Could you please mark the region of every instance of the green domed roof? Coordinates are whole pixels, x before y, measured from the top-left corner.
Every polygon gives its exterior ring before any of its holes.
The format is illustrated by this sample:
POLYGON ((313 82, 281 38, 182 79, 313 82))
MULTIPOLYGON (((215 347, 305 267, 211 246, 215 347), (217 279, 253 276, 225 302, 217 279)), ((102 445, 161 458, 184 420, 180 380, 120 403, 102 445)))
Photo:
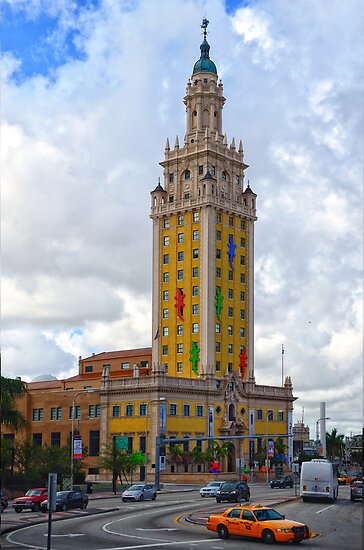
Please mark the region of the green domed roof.
POLYGON ((212 73, 217 75, 217 70, 216 66, 213 61, 209 57, 209 53, 210 47, 205 37, 200 47, 201 53, 200 59, 194 64, 193 70, 193 74, 201 73, 202 72, 206 73, 207 72, 212 73))

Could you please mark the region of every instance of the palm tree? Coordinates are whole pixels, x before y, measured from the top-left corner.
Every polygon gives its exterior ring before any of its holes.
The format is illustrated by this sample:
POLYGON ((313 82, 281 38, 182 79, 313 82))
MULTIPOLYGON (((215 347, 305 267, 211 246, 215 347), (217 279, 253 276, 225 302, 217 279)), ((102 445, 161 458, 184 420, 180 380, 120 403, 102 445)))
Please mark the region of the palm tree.
POLYGON ((19 379, 13 379, 1 376, 1 387, 0 410, 0 423, 17 431, 26 427, 27 421, 17 408, 16 400, 25 395, 27 391, 25 383, 19 379))
POLYGON ((344 444, 344 435, 337 435, 337 430, 336 428, 332 430, 331 434, 326 433, 326 442, 327 454, 329 458, 330 458, 332 462, 334 461, 336 456, 342 457, 342 452, 344 444))

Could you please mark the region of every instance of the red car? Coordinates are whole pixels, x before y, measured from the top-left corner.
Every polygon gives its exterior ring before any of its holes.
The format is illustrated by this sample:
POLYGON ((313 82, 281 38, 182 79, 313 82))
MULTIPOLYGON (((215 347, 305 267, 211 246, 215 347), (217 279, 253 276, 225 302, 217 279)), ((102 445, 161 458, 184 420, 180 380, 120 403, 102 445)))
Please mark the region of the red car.
POLYGON ((48 488, 35 488, 27 491, 25 496, 17 498, 13 500, 12 505, 15 511, 19 513, 24 510, 28 509, 35 512, 39 512, 41 508, 41 503, 48 498, 48 488))

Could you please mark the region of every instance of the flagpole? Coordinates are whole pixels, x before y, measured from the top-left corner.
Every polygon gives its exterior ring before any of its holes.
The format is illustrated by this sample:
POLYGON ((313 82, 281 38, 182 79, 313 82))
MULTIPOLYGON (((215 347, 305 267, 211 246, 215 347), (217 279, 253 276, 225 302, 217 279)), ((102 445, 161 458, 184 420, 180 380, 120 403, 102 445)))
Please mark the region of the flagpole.
POLYGON ((284 354, 284 347, 282 343, 281 360, 281 375, 282 381, 281 379, 282 386, 283 388, 283 378, 284 362, 283 358, 284 354))

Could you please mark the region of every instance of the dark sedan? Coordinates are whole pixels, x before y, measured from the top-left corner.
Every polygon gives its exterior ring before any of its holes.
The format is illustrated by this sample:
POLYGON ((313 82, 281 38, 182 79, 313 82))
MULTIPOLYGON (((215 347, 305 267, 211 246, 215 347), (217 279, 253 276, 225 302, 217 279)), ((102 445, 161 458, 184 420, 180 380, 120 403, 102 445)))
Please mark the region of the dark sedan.
MULTIPOLYGON (((56 493, 56 511, 66 511, 70 509, 75 509, 79 508, 82 509, 86 509, 88 504, 88 496, 80 491, 61 491, 56 493)), ((45 513, 48 509, 48 499, 41 503, 41 511, 45 513)))
POLYGON ((217 490, 216 495, 216 502, 226 501, 233 502, 238 502, 242 500, 249 501, 250 497, 250 491, 247 483, 243 481, 238 481, 236 482, 232 481, 230 482, 226 482, 217 490))
POLYGON ((362 500, 363 498, 363 482, 361 481, 354 481, 350 487, 350 499, 353 501, 357 499, 362 500))
POLYGON ((272 489, 276 487, 279 488, 284 488, 289 487, 293 488, 294 485, 292 477, 290 475, 286 475, 281 477, 277 479, 271 480, 270 485, 272 489))

